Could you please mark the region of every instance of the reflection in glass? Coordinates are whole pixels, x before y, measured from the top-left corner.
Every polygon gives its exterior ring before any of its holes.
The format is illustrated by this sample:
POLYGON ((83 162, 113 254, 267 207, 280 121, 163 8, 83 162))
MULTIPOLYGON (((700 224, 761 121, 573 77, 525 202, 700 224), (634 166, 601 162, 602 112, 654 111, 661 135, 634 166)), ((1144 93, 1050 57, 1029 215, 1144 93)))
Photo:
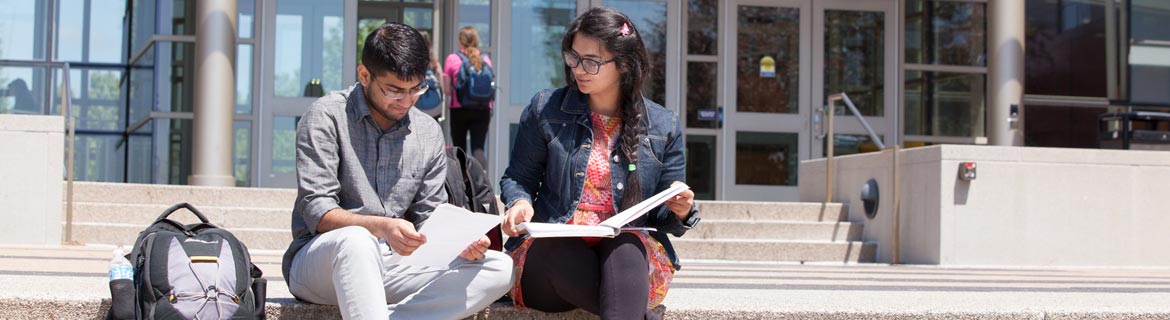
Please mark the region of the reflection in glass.
POLYGON ((904 132, 908 135, 968 137, 985 136, 985 76, 981 74, 946 73, 907 71, 905 77, 904 96, 904 132))
MULTIPOLYGON (((868 134, 846 134, 834 133, 834 156, 841 156, 854 154, 881 151, 876 143, 874 143, 868 134)), ((822 149, 821 157, 827 157, 828 151, 825 143, 826 139, 821 139, 822 149)), ((879 139, 885 139, 883 135, 879 135, 879 139)))
MULTIPOLYGON (((321 74, 319 83, 322 93, 341 89, 346 85, 342 81, 343 64, 344 66, 343 47, 344 43, 343 36, 343 18, 340 16, 324 16, 322 22, 322 29, 324 33, 322 37, 321 65, 320 68, 321 74)), ((316 94, 305 90, 304 95, 309 96, 316 94)))
POLYGON ((0 93, 0 114, 12 113, 17 114, 43 114, 44 106, 43 83, 44 68, 12 67, 0 66, 0 93))
MULTIPOLYGON (((1141 104, 1170 105, 1170 47, 1153 45, 1135 44, 1130 46, 1129 69, 1130 101, 1141 104)), ((1131 23, 1133 38, 1139 40, 1170 41, 1170 29, 1165 27, 1166 21, 1170 21, 1170 4, 1165 1, 1139 0, 1134 0, 1131 5, 1133 19, 1131 23)))
MULTIPOLYGON (((118 131, 124 129, 124 109, 123 92, 120 86, 121 71, 114 69, 87 69, 73 68, 69 79, 72 96, 70 109, 78 130, 118 131)), ((60 98, 60 92, 63 88, 59 71, 54 71, 54 84, 50 114, 60 114, 61 103, 60 98)))
MULTIPOLYGON (((1102 1, 1075 0, 1071 1, 1027 1, 1025 19, 1025 94, 1095 97, 1105 97, 1108 91, 1104 7, 1102 1)), ((1158 28, 1165 24, 1164 20, 1158 23, 1158 28)))
POLYGON ((687 122, 686 126, 690 128, 721 128, 721 109, 718 105, 717 98, 717 83, 713 80, 717 79, 717 62, 687 62, 686 96, 687 122))
POLYGON ((422 31, 426 31, 431 34, 434 34, 433 29, 433 8, 419 8, 407 7, 404 11, 403 23, 416 29, 422 31))
POLYGON ((255 0, 238 0, 237 6, 238 14, 238 18, 237 22, 238 28, 238 38, 251 38, 253 35, 253 30, 255 6, 255 0))
MULTIPOLYGON (((58 5, 58 15, 56 33, 56 58, 60 61, 82 61, 82 51, 84 29, 83 22, 85 21, 84 14, 84 5, 83 0, 59 0, 58 5)), ((1 54, 7 57, 9 54, 7 48, 1 54)), ((15 33, 22 34, 18 29, 15 33)), ((18 2, 28 2, 26 1, 18 0, 18 2)), ((29 47, 22 50, 32 49, 29 47)), ((5 43, 5 48, 9 45, 5 43)))
POLYGON ((883 116, 884 107, 884 14, 879 12, 825 10, 824 73, 824 96, 842 92, 846 92, 860 112, 867 116, 883 116))
POLYGON ((986 4, 969 2, 957 2, 913 0, 907 2, 905 43, 906 50, 905 59, 906 63, 976 66, 986 66, 986 4))
POLYGON ((317 90, 307 90, 315 78, 320 81, 321 91, 327 92, 341 89, 343 85, 341 77, 343 68, 343 32, 342 3, 338 1, 323 2, 307 0, 283 0, 276 3, 275 58, 273 71, 275 95, 285 97, 298 97, 317 90))
POLYGON ((686 178, 686 182, 695 194, 695 199, 702 200, 715 200, 715 172, 717 171, 716 160, 717 149, 715 136, 705 135, 687 135, 686 140, 686 171, 688 174, 686 178))
POLYGON ((643 91, 644 97, 665 106, 665 85, 667 33, 667 3, 654 1, 614 0, 606 0, 605 5, 615 8, 629 16, 639 32, 647 51, 650 63, 650 71, 649 78, 645 80, 643 91))
MULTIPOLYGON (((1025 111, 1027 118, 1027 125, 1023 126, 1025 146, 1071 148, 1096 148, 1100 147, 1099 135, 1100 116, 1107 112, 1107 108, 1096 108, 1079 106, 1039 106, 1027 105, 1025 111)), ((1170 128, 1160 128, 1164 130, 1170 130, 1170 128)))
MULTIPOLYGON (((1170 17, 1170 3, 1164 0, 1131 0, 1131 28, 1132 38, 1143 40, 1155 40, 1170 41, 1170 28, 1166 28, 1166 23, 1170 17)), ((1100 4, 1095 4, 1099 1, 1090 1, 1094 3, 1094 7, 1100 7, 1100 4)), ((1077 2, 1091 2, 1086 0, 1076 1, 1077 2)))
POLYGON ((110 63, 116 63, 123 62, 125 58, 123 40, 125 28, 124 22, 126 13, 125 7, 127 0, 90 0, 89 11, 88 57, 87 62, 110 63))
POLYGON ((798 8, 786 8, 739 6, 738 11, 737 51, 736 64, 737 84, 736 88, 737 110, 743 112, 798 113, 800 46, 800 12, 798 8), (764 71, 765 65, 771 65, 775 68, 769 72, 764 71))
POLYGON ((152 138, 149 133, 138 135, 131 135, 128 140, 128 143, 123 147, 128 149, 125 153, 128 158, 126 168, 126 182, 143 184, 152 183, 152 173, 153 149, 152 138))
POLYGON ((247 187, 251 185, 250 180, 251 174, 251 155, 250 151, 251 125, 251 121, 233 121, 233 152, 232 157, 233 175, 235 178, 237 187, 247 187))
POLYGON ((688 0, 688 11, 687 42, 688 54, 699 55, 717 55, 717 44, 718 1, 714 0, 688 0))
POLYGON ((234 111, 235 114, 248 114, 252 113, 252 101, 251 97, 252 79, 252 45, 246 44, 238 44, 237 51, 236 81, 234 111))
POLYGON ((797 185, 798 151, 798 133, 745 132, 736 132, 735 178, 736 184, 745 185, 760 185, 793 186, 797 185))
POLYGON ((546 88, 561 87, 566 85, 560 48, 562 39, 569 24, 576 15, 576 0, 526 1, 518 0, 512 2, 511 12, 512 16, 511 45, 511 62, 510 71, 512 79, 517 79, 510 87, 510 103, 514 105, 527 105, 535 93, 546 88))
MULTIPOLYGON (((0 60, 30 60, 43 58, 43 31, 48 15, 44 13, 46 1, 10 0, 0 0, 0 16, 0 60)), ((3 78, 0 82, 5 82, 3 78)))
POLYGON ((169 128, 164 128, 166 137, 165 141, 166 145, 166 154, 163 156, 167 159, 166 163, 165 174, 167 177, 167 183, 171 184, 186 185, 190 174, 191 176, 193 153, 192 149, 193 145, 192 141, 193 135, 192 131, 193 120, 189 119, 173 119, 169 121, 169 128))
POLYGON ((277 116, 273 118, 272 157, 271 169, 273 173, 282 174, 295 173, 295 144, 296 126, 300 117, 292 116, 277 116))
MULTIPOLYGON (((468 25, 476 28, 479 38, 481 49, 491 47, 491 11, 490 0, 459 0, 459 6, 458 29, 468 25)), ((441 54, 440 57, 446 56, 441 54)))
POLYGON ((195 43, 156 43, 155 46, 171 47, 167 50, 171 53, 170 61, 170 67, 167 73, 169 74, 170 98, 167 104, 161 104, 164 111, 181 112, 192 112, 194 108, 194 78, 190 76, 182 76, 194 74, 195 66, 194 62, 195 50, 195 43))
POLYGON ((124 176, 124 167, 125 155, 121 147, 115 148, 121 138, 121 135, 95 135, 78 133, 75 138, 74 150, 74 174, 75 180, 82 181, 107 182, 123 182, 124 176))
MULTIPOLYGON (((144 118, 152 111, 155 106, 155 72, 151 69, 137 69, 130 69, 129 90, 129 103, 130 109, 129 122, 132 123, 144 118)), ((149 132, 153 126, 144 126, 135 132, 149 132)))
MULTIPOLYGON (((49 114, 56 115, 60 115, 62 106, 61 95, 61 91, 64 90, 64 85, 62 82, 62 71, 58 70, 54 70, 52 74, 54 82, 51 95, 51 103, 48 107, 50 108, 49 114)), ((75 104, 82 99, 83 86, 82 77, 82 69, 71 68, 69 82, 70 88, 71 101, 75 104)), ((38 93, 33 97, 39 97, 38 93)), ((37 73, 43 72, 38 69, 37 73)), ((4 70, 2 67, 0 71, 4 70)))
POLYGON ((357 48, 356 55, 357 53, 357 63, 361 65, 362 59, 362 53, 364 49, 364 43, 367 36, 387 21, 385 19, 375 18, 363 18, 358 21, 357 48))

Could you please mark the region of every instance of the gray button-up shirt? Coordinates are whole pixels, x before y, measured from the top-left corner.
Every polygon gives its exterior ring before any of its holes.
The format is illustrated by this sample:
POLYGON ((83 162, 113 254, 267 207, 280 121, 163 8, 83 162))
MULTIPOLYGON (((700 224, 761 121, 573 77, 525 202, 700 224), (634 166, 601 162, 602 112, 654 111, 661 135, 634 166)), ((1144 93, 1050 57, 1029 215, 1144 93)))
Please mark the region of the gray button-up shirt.
POLYGON ((412 107, 407 115, 388 130, 384 131, 374 121, 359 82, 345 90, 332 92, 314 102, 299 121, 296 133, 296 160, 298 192, 291 218, 293 240, 283 258, 283 273, 287 279, 292 260, 298 250, 318 234, 316 227, 325 213, 335 208, 341 208, 355 213, 406 219, 419 227, 436 207, 448 199, 443 187, 446 176, 446 163, 443 132, 434 119, 412 107))

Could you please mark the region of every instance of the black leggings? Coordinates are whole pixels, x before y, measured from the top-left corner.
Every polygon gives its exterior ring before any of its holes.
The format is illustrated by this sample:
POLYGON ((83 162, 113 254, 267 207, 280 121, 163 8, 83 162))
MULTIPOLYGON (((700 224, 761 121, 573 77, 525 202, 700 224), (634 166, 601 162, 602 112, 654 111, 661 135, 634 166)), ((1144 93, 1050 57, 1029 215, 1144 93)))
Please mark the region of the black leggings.
POLYGON ((462 148, 470 155, 476 157, 486 168, 486 161, 485 150, 486 138, 492 115, 492 109, 470 109, 463 107, 450 109, 451 120, 450 124, 453 146, 462 148), (471 145, 467 145, 467 136, 470 131, 471 145))
POLYGON ((638 237, 628 233, 623 233, 616 237, 603 239, 596 246, 590 247, 580 238, 547 238, 535 239, 528 250, 521 281, 523 300, 527 307, 546 312, 562 312, 580 308, 598 315, 603 319, 658 319, 647 307, 649 290, 648 262, 646 258, 646 250, 638 237))

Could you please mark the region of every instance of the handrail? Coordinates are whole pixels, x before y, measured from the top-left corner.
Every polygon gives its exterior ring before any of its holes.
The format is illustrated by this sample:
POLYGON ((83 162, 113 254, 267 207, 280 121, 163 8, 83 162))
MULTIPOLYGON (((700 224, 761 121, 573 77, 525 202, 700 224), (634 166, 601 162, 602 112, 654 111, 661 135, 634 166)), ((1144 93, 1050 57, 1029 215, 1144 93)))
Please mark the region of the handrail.
POLYGON ((70 81, 70 64, 67 62, 63 64, 63 69, 62 83, 63 89, 61 93, 62 97, 62 116, 66 117, 67 121, 67 151, 66 198, 67 203, 66 208, 65 244, 73 243, 73 211, 74 207, 73 188, 74 183, 75 121, 70 110, 72 102, 71 86, 70 81))
POLYGON ((869 136, 874 143, 878 145, 879 150, 884 150, 886 147, 869 124, 854 105, 846 93, 842 92, 828 96, 827 101, 827 116, 826 127, 827 133, 825 137, 827 151, 826 164, 826 198, 825 203, 832 202, 834 173, 833 163, 835 142, 834 129, 834 119, 836 102, 843 100, 848 108, 868 132, 869 136))
MULTIPOLYGON (((826 165, 825 200, 823 207, 832 201, 833 193, 833 181, 835 180, 834 167, 835 136, 834 131, 834 118, 836 111, 836 101, 844 101, 845 104, 866 130, 871 140, 884 152, 887 148, 867 121, 855 106, 846 93, 842 92, 828 96, 827 101, 827 114, 825 142, 827 149, 826 165)), ((899 145, 895 143, 893 149, 892 161, 893 189, 892 195, 893 201, 893 216, 892 262, 896 264, 900 263, 899 255, 900 247, 900 201, 899 152, 899 145)))
POLYGON ((128 141, 129 135, 144 126, 151 121, 158 119, 194 119, 193 112, 166 112, 152 111, 126 128, 122 133, 122 137, 115 146, 115 148, 120 147, 128 141))
POLYGON ((834 102, 837 101, 843 100, 852 113, 867 131, 871 139, 878 145, 880 149, 884 150, 885 146, 868 122, 860 113, 846 93, 842 92, 836 94, 830 95, 827 100, 830 108, 830 112, 829 117, 831 118, 835 112, 834 102))
POLYGON ((157 42, 171 42, 194 43, 196 39, 194 35, 163 35, 155 34, 131 56, 126 65, 126 72, 124 72, 120 78, 119 83, 120 86, 126 82, 130 75, 129 69, 140 59, 144 56, 149 49, 157 42))
POLYGON ((171 42, 194 43, 197 38, 193 35, 161 35, 157 34, 151 36, 147 43, 143 45, 140 49, 136 50, 134 55, 128 60, 128 65, 133 65, 153 46, 155 42, 171 42))

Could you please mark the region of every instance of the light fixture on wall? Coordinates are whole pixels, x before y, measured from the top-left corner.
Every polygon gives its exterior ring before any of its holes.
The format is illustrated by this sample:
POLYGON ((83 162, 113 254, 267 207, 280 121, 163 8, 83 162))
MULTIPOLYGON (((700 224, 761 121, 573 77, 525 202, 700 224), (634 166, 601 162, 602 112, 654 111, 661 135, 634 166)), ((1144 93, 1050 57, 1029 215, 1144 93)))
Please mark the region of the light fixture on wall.
POLYGON ((860 198, 861 198, 867 218, 872 219, 876 217, 880 196, 878 184, 875 179, 869 179, 861 188, 860 198))

